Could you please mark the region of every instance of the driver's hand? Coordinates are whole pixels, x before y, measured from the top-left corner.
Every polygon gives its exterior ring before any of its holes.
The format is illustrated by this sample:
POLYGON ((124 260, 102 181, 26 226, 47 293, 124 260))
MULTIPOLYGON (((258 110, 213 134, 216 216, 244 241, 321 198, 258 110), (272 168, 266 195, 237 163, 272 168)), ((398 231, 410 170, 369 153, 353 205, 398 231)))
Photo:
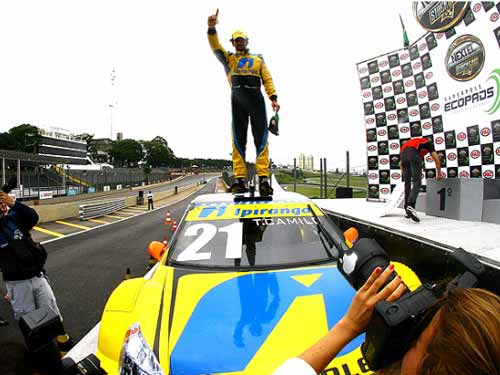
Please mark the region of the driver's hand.
POLYGON ((208 17, 208 26, 211 28, 215 28, 215 27, 218 22, 218 14, 219 10, 217 9, 215 14, 212 15, 208 17))

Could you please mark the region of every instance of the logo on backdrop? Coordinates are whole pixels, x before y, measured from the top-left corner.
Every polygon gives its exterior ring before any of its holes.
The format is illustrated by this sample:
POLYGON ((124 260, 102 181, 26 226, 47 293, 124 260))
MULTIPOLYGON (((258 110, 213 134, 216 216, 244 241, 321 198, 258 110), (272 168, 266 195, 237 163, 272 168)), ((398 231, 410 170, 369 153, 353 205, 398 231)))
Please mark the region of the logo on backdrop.
POLYGON ((458 81, 468 81, 476 77, 481 71, 483 67, 485 58, 485 53, 483 45, 479 38, 469 34, 458 37, 452 42, 448 50, 445 62, 448 74, 454 79, 458 81))
POLYGON ((488 80, 490 80, 490 79, 494 81, 496 86, 496 94, 491 107, 487 110, 486 111, 490 115, 495 113, 500 107, 500 69, 495 69, 491 74, 488 80))
POLYGON ((469 2, 462 2, 446 1, 432 2, 426 1, 424 2, 414 2, 413 9, 414 16, 424 29, 433 32, 441 32, 449 29, 461 21, 466 12, 469 8, 469 2))
MULTIPOLYGON (((487 105, 490 99, 495 96, 495 87, 490 86, 483 89, 483 85, 479 84, 472 87, 468 87, 451 95, 445 97, 445 112, 462 112, 466 110, 480 106, 487 105)), ((500 100, 500 95, 497 87, 497 93, 492 105, 487 112, 490 114, 495 113, 498 108, 500 100)), ((500 86, 500 76, 492 79, 497 83, 497 86, 500 86)))

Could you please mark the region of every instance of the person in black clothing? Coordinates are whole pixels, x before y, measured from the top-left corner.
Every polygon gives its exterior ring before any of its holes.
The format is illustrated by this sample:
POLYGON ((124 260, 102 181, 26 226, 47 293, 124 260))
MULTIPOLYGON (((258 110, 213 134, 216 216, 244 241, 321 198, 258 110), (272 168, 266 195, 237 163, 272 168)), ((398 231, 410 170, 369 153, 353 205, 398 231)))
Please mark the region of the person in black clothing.
POLYGON ((439 155, 435 151, 433 143, 424 137, 416 137, 407 141, 401 148, 400 162, 405 186, 405 202, 404 206, 406 213, 406 217, 411 219, 416 222, 420 222, 415 209, 417 199, 421 185, 422 173, 422 161, 426 154, 430 153, 435 163, 437 171, 437 175, 436 178, 438 181, 443 179, 444 177, 441 171, 441 163, 439 155), (413 186, 410 184, 413 180, 413 186))
MULTIPOLYGON (((55 296, 49 284, 44 270, 29 256, 30 252, 28 248, 33 241, 29 232, 38 221, 39 217, 35 210, 17 201, 4 192, 0 190, 0 266, 7 291, 7 296, 14 313, 14 317, 17 321, 24 315, 47 305, 60 315, 55 296)), ((67 334, 57 337, 58 345, 61 352, 67 352, 72 344, 67 334)))

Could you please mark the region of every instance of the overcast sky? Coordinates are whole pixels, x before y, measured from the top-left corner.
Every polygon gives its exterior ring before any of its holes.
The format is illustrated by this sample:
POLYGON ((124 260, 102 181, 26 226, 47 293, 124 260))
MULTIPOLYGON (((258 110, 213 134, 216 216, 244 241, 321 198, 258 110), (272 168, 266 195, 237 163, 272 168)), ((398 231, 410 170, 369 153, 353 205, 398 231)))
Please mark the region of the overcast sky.
MULTIPOLYGON (((75 133, 88 132, 100 137, 110 137, 110 106, 113 102, 113 133, 120 131, 128 138, 149 140, 157 135, 164 136, 177 156, 186 157, 228 158, 231 150, 230 127, 230 91, 222 66, 211 52, 206 38, 207 18, 216 8, 220 8, 218 30, 221 42, 226 49, 233 49, 228 40, 235 29, 244 29, 250 37, 249 46, 252 52, 262 53, 272 75, 281 106, 280 137, 269 136, 271 157, 279 163, 291 163, 300 153, 313 154, 317 168, 319 157, 327 157, 329 168, 345 165, 345 150, 351 151, 351 166, 366 165, 364 121, 355 63, 401 47, 403 42, 398 13, 402 14, 411 42, 425 32, 413 18, 411 1, 373 1, 337 2, 329 0, 304 2, 257 0, 245 4, 237 1, 164 1, 89 0, 83 1, 18 0, 0 2, 0 131, 25 123, 43 127, 58 126, 75 133), (111 89, 110 77, 113 67, 116 71, 115 90, 111 89)), ((256 156, 251 136, 247 153, 250 160, 256 156)), ((272 111, 267 100, 268 114, 272 111)))

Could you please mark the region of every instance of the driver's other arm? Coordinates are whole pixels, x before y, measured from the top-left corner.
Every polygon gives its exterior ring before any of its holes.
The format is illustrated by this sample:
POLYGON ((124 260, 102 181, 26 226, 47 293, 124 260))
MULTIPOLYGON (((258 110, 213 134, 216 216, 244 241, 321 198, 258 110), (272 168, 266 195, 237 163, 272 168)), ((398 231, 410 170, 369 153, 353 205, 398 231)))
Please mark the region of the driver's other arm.
POLYGON ((431 152, 431 156, 435 163, 437 171, 437 174, 436 179, 439 181, 444 179, 444 176, 441 171, 441 161, 439 156, 436 151, 432 151, 434 152, 431 152))
POLYGON ((386 287, 379 291, 381 287, 389 277, 393 271, 393 266, 388 266, 384 272, 379 268, 375 269, 364 285, 358 291, 352 301, 348 311, 344 317, 322 338, 298 357, 290 359, 276 370, 272 375, 312 375, 319 374, 337 355, 342 349, 346 345, 366 329, 370 320, 375 304, 382 300, 395 301, 405 292, 406 288, 399 276, 395 277, 386 287))

